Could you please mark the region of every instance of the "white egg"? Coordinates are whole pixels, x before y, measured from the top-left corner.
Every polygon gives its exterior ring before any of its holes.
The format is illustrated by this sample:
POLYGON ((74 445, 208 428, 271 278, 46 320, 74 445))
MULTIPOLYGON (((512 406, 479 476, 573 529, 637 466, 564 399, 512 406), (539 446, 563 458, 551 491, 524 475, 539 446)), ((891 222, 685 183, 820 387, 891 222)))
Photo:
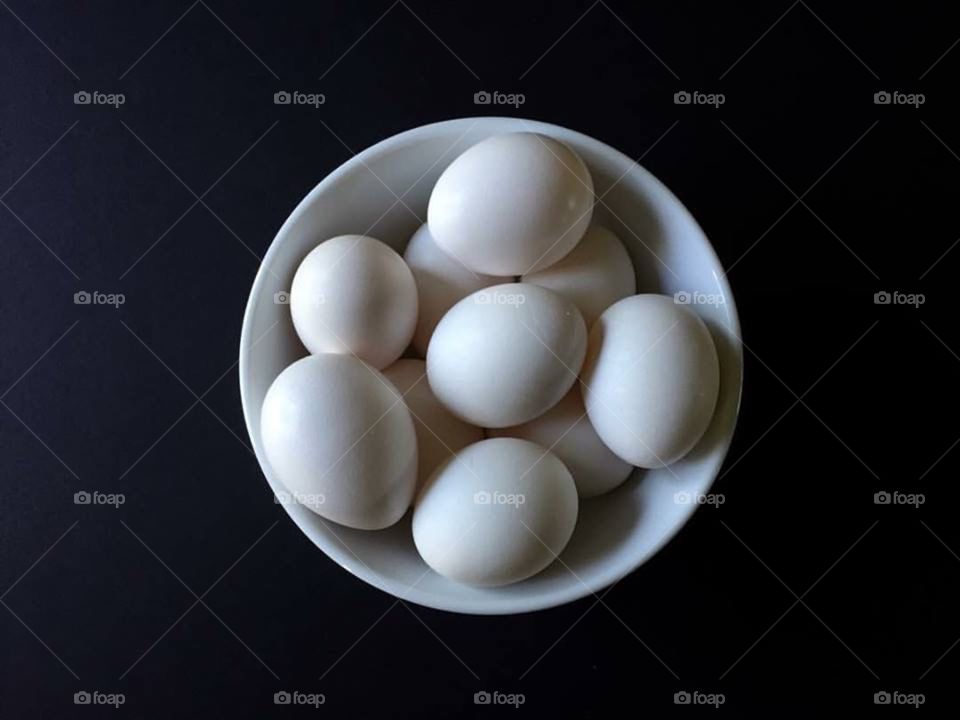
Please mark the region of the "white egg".
POLYGON ((399 255, 384 243, 370 237, 358 235, 343 235, 326 240, 309 253, 296 271, 290 291, 291 318, 302 342, 312 354, 327 353, 353 354, 377 368, 383 368, 398 358, 409 344, 417 321, 417 289, 412 273, 399 255))
POLYGON ((523 580, 543 570, 561 553, 572 535, 577 520, 578 504, 576 488, 569 472, 555 455, 534 443, 513 438, 494 438, 470 445, 436 471, 417 498, 412 525, 415 545, 426 563, 439 574, 458 582, 480 586, 499 586, 523 580))
POLYGON ((438 324, 428 348, 427 365, 429 383, 437 399, 462 420, 481 427, 498 428, 524 423, 542 414, 558 402, 574 384, 585 354, 586 330, 581 314, 572 303, 549 290, 534 285, 514 283, 494 286, 476 292, 454 305, 438 324))
POLYGON ((549 137, 532 133, 510 133, 491 137, 472 146, 454 160, 437 181, 429 201, 428 222, 438 246, 476 272, 502 276, 517 276, 552 265, 571 251, 583 235, 592 215, 593 183, 588 169, 578 155, 566 145, 549 137))
POLYGON ((636 291, 636 278, 631 259, 624 246, 614 233, 603 227, 594 225, 589 228, 579 243, 568 255, 548 268, 522 276, 522 282, 532 283, 553 290, 577 305, 589 329, 605 309, 620 299, 633 295, 636 291))
POLYGON ((643 294, 621 300, 606 310, 591 329, 581 388, 590 420, 603 442, 622 459, 638 467, 653 468, 671 464, 691 450, 708 427, 715 408, 719 386, 719 367, 717 353, 708 329, 696 314, 665 295, 643 294))
POLYGON ((483 429, 466 423, 452 415, 433 395, 426 376, 426 363, 417 359, 401 359, 383 371, 384 376, 397 388, 414 420, 418 450, 418 489, 441 463, 463 448, 484 438, 483 429))
POLYGON ((479 274, 469 269, 462 263, 439 248, 430 233, 428 225, 424 223, 411 238, 403 256, 411 270, 417 284, 419 304, 419 315, 412 342, 414 349, 425 357, 431 335, 443 315, 458 301, 483 287, 512 281, 512 279, 479 274))
POLYGON ((606 493, 623 483, 634 469, 632 465, 623 461, 606 446, 595 431, 586 413, 579 387, 574 387, 560 402, 541 416, 525 424, 509 428, 488 431, 491 437, 515 437, 531 441, 551 450, 564 464, 572 475, 580 498, 590 498, 606 493))
POLYGON ((261 435, 266 456, 278 480, 292 493, 292 497, 326 519, 357 529, 380 529, 392 525, 404 514, 414 494, 417 468, 417 446, 413 420, 392 386, 380 373, 350 355, 322 354, 302 358, 285 369, 272 383, 264 400, 261 416, 261 435))

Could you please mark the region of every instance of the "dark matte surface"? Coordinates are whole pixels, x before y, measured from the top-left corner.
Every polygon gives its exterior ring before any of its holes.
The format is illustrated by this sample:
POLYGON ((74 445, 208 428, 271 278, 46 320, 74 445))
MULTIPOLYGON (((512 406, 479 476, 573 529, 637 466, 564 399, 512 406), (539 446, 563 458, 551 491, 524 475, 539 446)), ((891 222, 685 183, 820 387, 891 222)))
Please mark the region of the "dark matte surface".
POLYGON ((474 692, 524 693, 522 712, 602 717, 609 706, 652 717, 713 711, 674 706, 675 692, 723 693, 730 716, 791 714, 807 707, 866 715, 878 691, 924 693, 927 707, 958 705, 953 680, 960 668, 960 531, 955 520, 958 338, 955 290, 960 135, 955 109, 960 27, 944 3, 871 3, 845 10, 821 0, 756 4, 507 2, 461 3, 37 2, 0 2, 0 358, 0 717, 215 717, 483 715, 514 710, 473 705, 474 692), (697 216, 731 274, 747 343, 745 393, 738 432, 717 491, 726 497, 721 509, 703 508, 668 548, 606 595, 536 614, 501 618, 465 617, 399 604, 340 570, 302 536, 272 499, 246 443, 235 366, 242 310, 261 255, 288 213, 311 187, 353 153, 389 135, 427 122, 493 111, 574 127, 640 158, 697 216), (326 94, 321 109, 273 105, 272 94, 284 88, 326 94), (524 93, 520 110, 474 106, 477 90, 524 93), (125 694, 123 708, 76 707, 72 695, 81 690, 125 694), (320 710, 273 706, 280 690, 325 694, 320 710), (673 104, 677 90, 724 93, 720 109, 673 104), (921 308, 874 305, 875 291, 923 292, 921 308), (125 94, 121 108, 74 105, 78 90, 125 94), (926 95, 920 108, 874 105, 880 89, 926 95), (74 505, 80 490, 125 494, 122 508, 74 505), (880 490, 925 494, 922 508, 874 505, 880 490), (72 303, 80 290, 125 294, 121 309, 72 303))

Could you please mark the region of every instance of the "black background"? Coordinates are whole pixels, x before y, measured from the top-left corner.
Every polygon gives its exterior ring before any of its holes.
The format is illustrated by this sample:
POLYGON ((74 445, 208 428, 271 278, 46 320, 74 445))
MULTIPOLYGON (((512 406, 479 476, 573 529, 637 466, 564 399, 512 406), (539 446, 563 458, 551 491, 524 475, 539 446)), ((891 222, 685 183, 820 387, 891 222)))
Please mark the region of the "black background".
POLYGON ((868 714, 879 691, 925 694, 925 707, 957 705, 960 545, 954 500, 958 329, 954 312, 960 136, 955 112, 960 28, 944 3, 795 3, 439 2, 33 2, 0 2, 0 277, 0 592, 0 717, 225 717, 567 714, 600 717, 611 707, 646 715, 715 713, 712 708, 674 706, 676 691, 724 694, 723 715, 790 714, 808 708, 868 714), (585 132, 634 156, 669 186, 698 218, 730 272, 747 346, 743 406, 734 445, 715 490, 727 499, 720 509, 704 507, 668 547, 604 596, 533 614, 485 619, 401 605, 338 568, 305 539, 275 503, 248 448, 235 368, 242 311, 261 256, 284 219, 306 192, 353 153, 411 126, 489 112, 549 121, 585 132), (325 693, 320 710, 273 706, 276 690, 325 693), (77 690, 124 693, 121 710, 73 705, 77 690), (321 108, 273 105, 274 91, 324 92, 321 108), (479 690, 525 694, 523 708, 474 706, 479 690), (525 94, 520 109, 473 105, 479 90, 525 94), (120 509, 73 504, 80 489, 126 495, 120 509), (924 94, 922 107, 876 105, 873 94, 882 90, 924 94), (73 304, 79 290, 125 294, 122 308, 73 304), (125 94, 121 108, 73 104, 79 90, 125 94), (721 108, 673 104, 680 90, 725 94, 721 108), (875 505, 880 490, 925 494, 923 507, 875 505), (877 291, 924 294, 921 308, 874 304, 877 291))

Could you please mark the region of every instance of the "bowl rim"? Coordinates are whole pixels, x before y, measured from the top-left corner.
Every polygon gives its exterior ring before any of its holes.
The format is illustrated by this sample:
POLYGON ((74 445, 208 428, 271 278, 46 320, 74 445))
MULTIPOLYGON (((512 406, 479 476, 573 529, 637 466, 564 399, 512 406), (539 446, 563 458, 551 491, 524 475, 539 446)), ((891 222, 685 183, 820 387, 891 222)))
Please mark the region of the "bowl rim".
MULTIPOLYGON (((411 141, 443 131, 464 131, 466 127, 487 123, 492 125, 507 124, 516 126, 516 130, 573 137, 630 166, 630 172, 639 172, 684 214, 700 234, 713 265, 723 269, 719 257, 705 232, 687 208, 671 190, 639 163, 624 153, 596 138, 562 126, 535 120, 506 116, 469 116, 426 124, 387 137, 349 158, 327 175, 303 197, 278 230, 262 259, 251 287, 242 321, 239 348, 238 377, 244 422, 262 475, 274 494, 273 484, 266 470, 266 459, 251 420, 251 400, 246 379, 249 368, 249 351, 256 342, 252 336, 253 320, 272 260, 290 229, 327 188, 377 155, 411 141)), ((469 600, 448 598, 385 578, 368 566, 349 549, 345 551, 335 543, 320 544, 288 506, 283 505, 284 510, 301 532, 330 559, 362 581, 400 600, 447 612, 481 615, 521 614, 560 606, 598 593, 632 573, 662 550, 690 520, 699 505, 691 504, 686 510, 686 514, 641 557, 627 566, 598 572, 592 580, 581 580, 559 589, 531 596, 519 595, 500 600, 491 607, 482 599, 469 600)), ((733 337, 733 347, 739 368, 739 377, 733 400, 732 428, 715 448, 711 478, 704 488, 709 489, 716 481, 736 433, 742 399, 744 376, 742 334, 736 303, 727 275, 714 273, 727 307, 727 328, 733 337)))

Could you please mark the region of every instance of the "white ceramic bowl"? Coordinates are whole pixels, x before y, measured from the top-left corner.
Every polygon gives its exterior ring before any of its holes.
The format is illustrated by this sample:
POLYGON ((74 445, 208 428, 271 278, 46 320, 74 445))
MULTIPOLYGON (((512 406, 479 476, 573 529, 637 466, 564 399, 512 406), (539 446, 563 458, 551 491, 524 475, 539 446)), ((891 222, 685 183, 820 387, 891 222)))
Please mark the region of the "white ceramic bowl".
POLYGON ((429 570, 416 551, 411 534, 409 512, 397 525, 382 531, 359 531, 330 523, 297 503, 283 505, 297 526, 329 557, 359 578, 401 599, 439 609, 474 614, 504 614, 531 611, 559 605, 599 591, 637 568, 661 548, 683 526, 697 507, 694 498, 707 493, 721 466, 733 434, 741 394, 742 361, 739 324, 732 294, 717 258, 704 233, 678 199, 655 178, 622 153, 588 136, 554 125, 513 118, 484 117, 453 120, 420 127, 382 141, 350 159, 316 186, 287 219, 269 248, 253 285, 242 326, 239 366, 241 396, 248 431, 261 466, 274 493, 284 498, 284 490, 266 460, 259 429, 262 400, 273 379, 288 365, 306 353, 296 336, 283 297, 302 258, 322 240, 341 234, 360 233, 379 238, 400 251, 425 216, 429 194, 440 173, 461 151, 495 133, 530 130, 557 138, 575 149, 591 169, 599 202, 593 217, 616 232, 627 246, 638 272, 638 292, 689 293, 701 302, 691 305, 709 325, 718 349, 721 373, 720 398, 711 426, 695 450, 669 468, 636 472, 623 486, 605 496, 581 502, 576 530, 560 561, 527 581, 501 588, 481 589, 456 584, 429 570))

